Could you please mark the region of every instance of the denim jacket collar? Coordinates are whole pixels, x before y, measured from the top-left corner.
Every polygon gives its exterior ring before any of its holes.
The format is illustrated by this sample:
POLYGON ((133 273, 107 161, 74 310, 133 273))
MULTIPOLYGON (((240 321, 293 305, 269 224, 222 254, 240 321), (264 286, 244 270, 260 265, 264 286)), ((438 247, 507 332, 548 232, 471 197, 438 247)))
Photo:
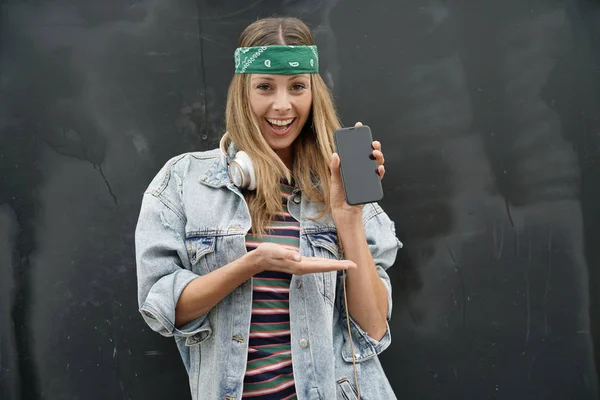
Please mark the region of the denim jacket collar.
POLYGON ((234 158, 238 150, 235 144, 232 141, 227 148, 226 154, 223 154, 220 148, 214 151, 217 153, 215 162, 207 169, 205 173, 200 176, 199 180, 200 182, 212 187, 219 188, 226 186, 233 186, 228 173, 228 162, 234 158))
POLYGON ((199 181, 202 183, 215 188, 220 188, 226 186, 228 186, 231 181, 228 174, 227 163, 225 156, 219 153, 215 160, 212 164, 206 171, 206 172, 199 177, 199 181))

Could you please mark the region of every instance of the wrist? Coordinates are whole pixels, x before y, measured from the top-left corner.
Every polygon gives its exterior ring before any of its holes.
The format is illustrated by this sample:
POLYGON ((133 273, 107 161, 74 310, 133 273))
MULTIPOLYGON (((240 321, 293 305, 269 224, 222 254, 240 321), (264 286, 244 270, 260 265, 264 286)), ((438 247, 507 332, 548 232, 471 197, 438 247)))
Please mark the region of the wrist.
POLYGON ((252 276, 257 274, 265 270, 260 266, 263 265, 261 258, 259 254, 254 250, 246 253, 242 258, 248 270, 251 272, 252 276))
POLYGON ((337 230, 340 231, 350 230, 354 231, 358 228, 362 228, 363 225, 362 212, 345 212, 341 213, 336 213, 332 214, 332 217, 337 230))
POLYGON ((364 226, 361 218, 360 220, 346 221, 336 224, 336 228, 339 242, 341 249, 345 254, 345 249, 352 248, 357 246, 366 241, 364 226))

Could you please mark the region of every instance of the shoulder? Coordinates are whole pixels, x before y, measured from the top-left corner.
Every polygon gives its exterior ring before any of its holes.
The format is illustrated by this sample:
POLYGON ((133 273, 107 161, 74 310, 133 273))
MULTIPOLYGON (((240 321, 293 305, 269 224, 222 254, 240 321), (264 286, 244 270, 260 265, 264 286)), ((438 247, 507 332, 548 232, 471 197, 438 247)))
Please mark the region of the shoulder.
POLYGON ((373 246, 375 246, 372 250, 388 252, 395 258, 396 251, 403 246, 402 242, 396 236, 395 222, 390 218, 378 203, 366 204, 363 210, 363 220, 368 243, 373 246))
POLYGON ((173 157, 166 162, 152 180, 144 193, 159 196, 172 185, 178 183, 183 184, 185 180, 192 176, 198 176, 204 174, 217 162, 222 158, 222 154, 218 148, 210 150, 197 152, 187 152, 173 157))
POLYGON ((375 203, 369 203, 364 206, 362 211, 364 224, 366 224, 372 219, 380 215, 386 215, 384 211, 380 205, 378 203, 374 202, 375 203))

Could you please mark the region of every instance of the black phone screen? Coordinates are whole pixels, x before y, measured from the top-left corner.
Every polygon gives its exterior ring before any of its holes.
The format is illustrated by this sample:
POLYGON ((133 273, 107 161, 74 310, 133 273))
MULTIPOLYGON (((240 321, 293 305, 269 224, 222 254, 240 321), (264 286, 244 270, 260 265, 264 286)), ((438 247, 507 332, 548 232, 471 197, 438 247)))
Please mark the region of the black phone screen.
POLYGON ((377 172, 377 162, 372 156, 372 137, 370 128, 364 125, 359 127, 343 128, 337 130, 334 134, 334 138, 337 152, 340 157, 340 165, 343 184, 347 203, 351 205, 364 204, 378 201, 383 198, 383 192, 380 178, 377 172))

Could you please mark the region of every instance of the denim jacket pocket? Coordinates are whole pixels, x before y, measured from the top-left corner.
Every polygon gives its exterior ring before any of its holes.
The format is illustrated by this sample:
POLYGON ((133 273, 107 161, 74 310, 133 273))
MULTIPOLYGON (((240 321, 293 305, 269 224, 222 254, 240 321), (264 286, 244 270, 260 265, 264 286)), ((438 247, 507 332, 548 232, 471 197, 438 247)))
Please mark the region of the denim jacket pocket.
POLYGON ((189 259, 193 272, 200 275, 204 275, 216 269, 217 265, 215 255, 215 248, 216 236, 194 236, 192 237, 188 237, 185 241, 189 259))
POLYGON ((337 385, 338 385, 337 390, 337 400, 357 400, 358 396, 357 392, 353 386, 348 379, 345 378, 338 380, 337 385))
MULTIPOLYGON (((310 242, 314 256, 329 259, 339 259, 339 250, 337 242, 337 234, 334 230, 325 232, 311 233, 307 234, 308 241, 310 242)), ((317 285, 321 293, 328 302, 333 306, 335 303, 335 285, 337 274, 334 270, 333 272, 315 273, 313 274, 316 280, 317 285)))

